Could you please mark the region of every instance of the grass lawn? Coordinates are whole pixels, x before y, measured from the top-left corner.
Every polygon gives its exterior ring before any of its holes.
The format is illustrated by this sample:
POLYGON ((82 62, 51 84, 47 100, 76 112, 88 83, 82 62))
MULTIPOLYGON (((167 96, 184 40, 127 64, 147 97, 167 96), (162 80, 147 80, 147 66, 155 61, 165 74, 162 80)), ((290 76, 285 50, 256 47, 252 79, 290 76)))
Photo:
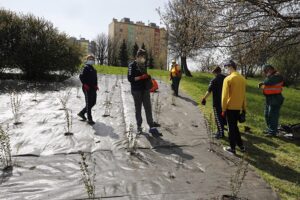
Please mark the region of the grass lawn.
MULTIPOLYGON (((252 134, 241 134, 245 143, 248 154, 247 159, 250 164, 254 166, 257 171, 280 195, 281 199, 292 200, 300 200, 300 141, 289 140, 282 137, 270 138, 264 137, 262 132, 265 128, 265 124, 263 112, 264 108, 264 97, 261 92, 257 87, 257 84, 262 80, 256 79, 247 79, 247 121, 239 127, 242 133, 245 125, 251 127, 252 134)), ((200 99, 204 94, 207 89, 208 83, 213 76, 211 74, 199 73, 193 73, 193 77, 183 77, 180 84, 180 89, 192 97, 199 105, 199 109, 204 112, 205 116, 210 120, 212 117, 212 100, 210 96, 205 107, 200 105, 200 99)), ((280 123, 287 124, 299 123, 300 119, 300 91, 292 88, 284 88, 283 96, 286 98, 281 110, 280 123)), ((125 79, 127 76, 127 68, 119 67, 97 66, 98 73, 113 74, 123 74, 125 79)), ((158 70, 150 70, 149 68, 148 72, 151 76, 168 82, 169 72, 158 70)), ((225 138, 221 143, 228 144, 225 138)))

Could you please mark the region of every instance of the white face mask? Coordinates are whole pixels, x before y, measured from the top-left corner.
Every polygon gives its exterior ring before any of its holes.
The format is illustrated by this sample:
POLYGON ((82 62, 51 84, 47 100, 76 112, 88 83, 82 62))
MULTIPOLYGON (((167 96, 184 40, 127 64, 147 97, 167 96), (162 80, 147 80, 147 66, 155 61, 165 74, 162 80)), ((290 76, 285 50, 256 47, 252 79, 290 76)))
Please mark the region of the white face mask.
POLYGON ((95 63, 95 61, 93 60, 88 60, 87 59, 86 64, 90 65, 94 65, 95 63))
POLYGON ((142 58, 138 58, 137 62, 141 64, 144 64, 146 60, 144 57, 140 57, 142 58))

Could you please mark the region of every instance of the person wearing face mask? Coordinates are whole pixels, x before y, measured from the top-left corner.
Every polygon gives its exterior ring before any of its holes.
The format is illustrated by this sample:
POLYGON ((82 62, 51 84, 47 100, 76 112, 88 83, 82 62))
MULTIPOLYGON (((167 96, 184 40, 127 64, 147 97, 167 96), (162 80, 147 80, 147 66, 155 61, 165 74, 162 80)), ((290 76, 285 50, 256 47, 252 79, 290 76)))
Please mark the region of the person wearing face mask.
POLYGON ((244 114, 246 111, 246 82, 245 78, 236 71, 237 67, 234 61, 231 60, 223 66, 228 69, 230 73, 223 81, 222 92, 222 101, 221 99, 222 111, 221 116, 227 119, 228 129, 229 127, 228 133, 229 137, 230 147, 224 147, 224 150, 232 154, 236 154, 236 145, 240 147, 241 152, 245 152, 245 148, 242 141, 238 126, 238 122, 240 117, 241 110, 244 114))
POLYGON ((264 94, 266 98, 265 107, 265 120, 267 125, 267 129, 263 132, 268 136, 276 136, 278 132, 278 127, 279 115, 280 109, 284 101, 284 98, 282 94, 283 86, 284 84, 282 75, 280 75, 279 71, 278 73, 272 65, 267 64, 263 66, 263 71, 266 77, 266 79, 262 82, 258 84, 258 88, 262 88, 264 94))
POLYGON ((178 95, 179 84, 181 79, 182 73, 179 65, 177 63, 176 65, 176 60, 172 60, 172 64, 170 72, 170 80, 172 80, 172 84, 171 86, 175 96, 179 96, 178 95))
POLYGON ((151 81, 151 77, 147 73, 147 69, 145 65, 146 58, 145 60, 146 53, 144 49, 139 49, 137 52, 135 61, 129 64, 128 69, 128 80, 131 84, 131 93, 133 97, 135 106, 135 114, 137 125, 137 130, 140 135, 142 132, 142 116, 141 114, 142 104, 144 107, 147 122, 150 128, 149 131, 154 137, 162 136, 155 127, 159 127, 160 125, 153 121, 151 105, 150 94, 150 90, 152 86, 150 86, 151 81))
POLYGON ((92 107, 96 104, 96 97, 97 99, 96 91, 99 90, 97 82, 97 72, 93 66, 95 63, 95 58, 93 55, 89 55, 86 57, 86 61, 85 66, 79 77, 82 83, 82 88, 85 98, 85 107, 77 114, 83 121, 87 121, 85 120, 88 119, 88 123, 91 125, 95 124, 92 117, 91 111, 92 107), (87 118, 85 116, 86 112, 87 114, 87 118))

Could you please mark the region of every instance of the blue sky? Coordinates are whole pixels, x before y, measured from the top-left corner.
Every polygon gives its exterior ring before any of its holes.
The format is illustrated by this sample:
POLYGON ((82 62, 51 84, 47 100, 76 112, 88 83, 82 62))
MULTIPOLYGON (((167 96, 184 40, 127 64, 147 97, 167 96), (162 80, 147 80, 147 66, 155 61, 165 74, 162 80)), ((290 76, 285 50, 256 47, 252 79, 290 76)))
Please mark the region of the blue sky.
POLYGON ((160 26, 160 18, 155 9, 159 7, 163 8, 168 1, 169 0, 0 0, 0 7, 25 14, 30 13, 40 17, 42 17, 50 21, 61 31, 66 33, 71 36, 80 37, 80 36, 90 40, 95 38, 97 34, 104 32, 104 33, 108 33, 108 26, 114 17, 119 20, 124 17, 129 17, 133 22, 142 21, 146 23, 153 22, 160 26))

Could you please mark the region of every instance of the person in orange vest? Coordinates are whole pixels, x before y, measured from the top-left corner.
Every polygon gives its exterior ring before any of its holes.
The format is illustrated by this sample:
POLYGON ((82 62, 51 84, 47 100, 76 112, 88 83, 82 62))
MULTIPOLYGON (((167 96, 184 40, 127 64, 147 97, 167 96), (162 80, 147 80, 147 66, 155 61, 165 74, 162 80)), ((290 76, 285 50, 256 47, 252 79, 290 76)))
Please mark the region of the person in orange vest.
POLYGON ((267 130, 263 132, 268 136, 276 136, 278 132, 278 127, 279 115, 280 109, 284 101, 284 98, 282 94, 283 87, 283 83, 284 84, 282 75, 277 71, 275 69, 272 65, 266 64, 268 65, 264 65, 263 69, 264 75, 265 73, 266 78, 263 82, 259 83, 258 87, 263 89, 263 94, 264 94, 266 98, 265 107, 265 118, 267 126, 267 130))
POLYGON ((175 96, 178 96, 178 92, 179 84, 181 79, 182 73, 179 65, 177 63, 176 65, 176 60, 172 60, 172 63, 170 73, 170 80, 172 80, 172 84, 171 86, 175 96))

